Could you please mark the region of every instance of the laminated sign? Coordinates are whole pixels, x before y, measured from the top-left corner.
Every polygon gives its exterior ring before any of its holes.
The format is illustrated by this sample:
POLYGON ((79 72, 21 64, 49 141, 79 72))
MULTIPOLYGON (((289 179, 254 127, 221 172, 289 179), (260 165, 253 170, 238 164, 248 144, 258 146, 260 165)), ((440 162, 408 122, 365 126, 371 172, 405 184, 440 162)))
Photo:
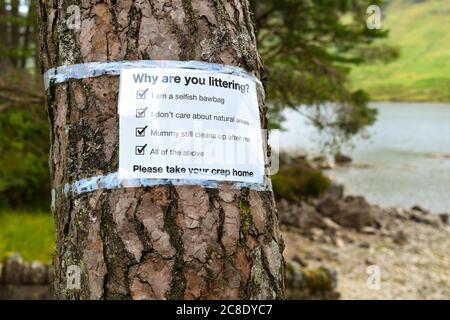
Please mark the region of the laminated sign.
POLYGON ((255 80, 250 77, 228 74, 211 71, 176 68, 134 68, 122 70, 120 78, 119 109, 120 122, 119 179, 138 178, 231 181, 253 183, 263 183, 264 175, 264 158, 261 128, 255 80))

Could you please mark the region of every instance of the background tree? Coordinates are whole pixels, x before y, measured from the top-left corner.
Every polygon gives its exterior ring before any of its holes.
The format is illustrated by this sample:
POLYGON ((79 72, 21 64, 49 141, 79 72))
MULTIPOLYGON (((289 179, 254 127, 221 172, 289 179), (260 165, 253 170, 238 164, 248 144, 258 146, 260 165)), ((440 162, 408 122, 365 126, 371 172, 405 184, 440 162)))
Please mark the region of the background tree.
POLYGON ((268 82, 269 118, 273 127, 278 127, 282 119, 281 112, 286 107, 294 108, 304 113, 318 129, 325 132, 327 147, 338 150, 340 145, 362 129, 376 121, 376 111, 368 106, 369 97, 365 92, 351 89, 347 77, 351 66, 381 60, 387 62, 397 57, 399 53, 395 48, 385 46, 373 47, 372 41, 388 36, 387 30, 371 30, 366 27, 366 10, 369 5, 382 5, 382 0, 327 0, 323 1, 305 0, 250 0, 256 23, 259 49, 265 64, 268 82), (330 102, 334 104, 330 113, 330 102))
POLYGON ((37 2, 29 0, 24 1, 14 0, 0 0, 0 64, 3 68, 16 69, 22 70, 26 68, 37 68, 36 63, 38 55, 36 48, 37 25, 36 8, 37 2))
MULTIPOLYGON (((65 184, 84 178, 110 173, 118 170, 118 128, 117 99, 119 76, 102 76, 83 80, 71 80, 61 84, 51 85, 47 92, 48 111, 51 123, 51 161, 52 186, 57 192, 54 213, 56 222, 57 244, 54 264, 56 293, 59 298, 151 299, 174 298, 199 299, 284 298, 282 244, 279 231, 272 193, 233 189, 224 183, 218 190, 195 186, 180 186, 102 190, 80 195, 64 194, 63 189, 65 184), (69 265, 78 265, 82 271, 82 286, 80 291, 68 290, 66 286, 66 271, 69 265)), ((68 1, 58 0, 40 1, 42 72, 60 65, 101 61, 136 60, 142 59, 197 60, 241 66, 259 76, 262 66, 256 47, 256 39, 247 1, 150 1, 90 2, 81 9, 81 30, 68 30, 66 23, 68 1)), ((263 95, 259 91, 260 109, 264 110, 263 95)), ((262 127, 267 124, 262 114, 262 127)))
POLYGON ((36 48, 37 25, 36 12, 37 1, 21 1, 22 6, 19 6, 20 2, 16 0, 0 0, 0 146, 0 154, 5 156, 0 157, 0 208, 9 208, 24 209, 28 207, 35 209, 47 209, 50 198, 49 194, 48 151, 49 147, 47 114, 44 107, 44 97, 41 84, 41 75, 38 71, 36 63, 38 54, 36 48))

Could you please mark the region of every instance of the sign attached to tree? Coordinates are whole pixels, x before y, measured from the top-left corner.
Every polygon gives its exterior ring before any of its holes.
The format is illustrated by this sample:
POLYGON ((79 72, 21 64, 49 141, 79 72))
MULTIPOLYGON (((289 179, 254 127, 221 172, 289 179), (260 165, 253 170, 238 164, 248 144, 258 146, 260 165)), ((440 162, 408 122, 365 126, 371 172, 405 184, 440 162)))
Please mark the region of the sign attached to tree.
POLYGON ((122 70, 120 78, 119 107, 120 125, 119 168, 119 179, 138 178, 229 181, 253 183, 262 183, 264 178, 264 159, 261 128, 255 80, 249 78, 210 71, 172 68, 133 68, 122 70))

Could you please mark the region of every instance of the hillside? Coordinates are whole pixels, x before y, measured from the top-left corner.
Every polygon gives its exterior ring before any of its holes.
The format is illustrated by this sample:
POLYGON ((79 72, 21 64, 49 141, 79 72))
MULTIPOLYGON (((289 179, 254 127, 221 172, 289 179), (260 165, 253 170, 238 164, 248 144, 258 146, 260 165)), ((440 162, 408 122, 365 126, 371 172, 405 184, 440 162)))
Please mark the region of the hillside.
POLYGON ((382 27, 390 30, 390 38, 382 41, 400 48, 402 56, 397 60, 389 64, 378 64, 358 67, 352 70, 351 77, 355 87, 361 88, 371 93, 373 100, 409 101, 450 101, 450 0, 391 0, 383 10, 383 16, 382 27))

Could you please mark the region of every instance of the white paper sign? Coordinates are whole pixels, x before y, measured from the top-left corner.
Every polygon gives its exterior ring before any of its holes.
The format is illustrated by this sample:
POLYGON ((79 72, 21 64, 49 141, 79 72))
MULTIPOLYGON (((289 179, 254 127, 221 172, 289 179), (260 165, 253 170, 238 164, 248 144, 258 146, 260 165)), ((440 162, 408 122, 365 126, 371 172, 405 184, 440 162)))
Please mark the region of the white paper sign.
POLYGON ((146 178, 233 181, 256 183, 262 183, 264 175, 264 159, 259 111, 255 82, 248 78, 208 71, 181 69, 155 68, 123 69, 120 79, 119 108, 120 121, 119 178, 146 178))

